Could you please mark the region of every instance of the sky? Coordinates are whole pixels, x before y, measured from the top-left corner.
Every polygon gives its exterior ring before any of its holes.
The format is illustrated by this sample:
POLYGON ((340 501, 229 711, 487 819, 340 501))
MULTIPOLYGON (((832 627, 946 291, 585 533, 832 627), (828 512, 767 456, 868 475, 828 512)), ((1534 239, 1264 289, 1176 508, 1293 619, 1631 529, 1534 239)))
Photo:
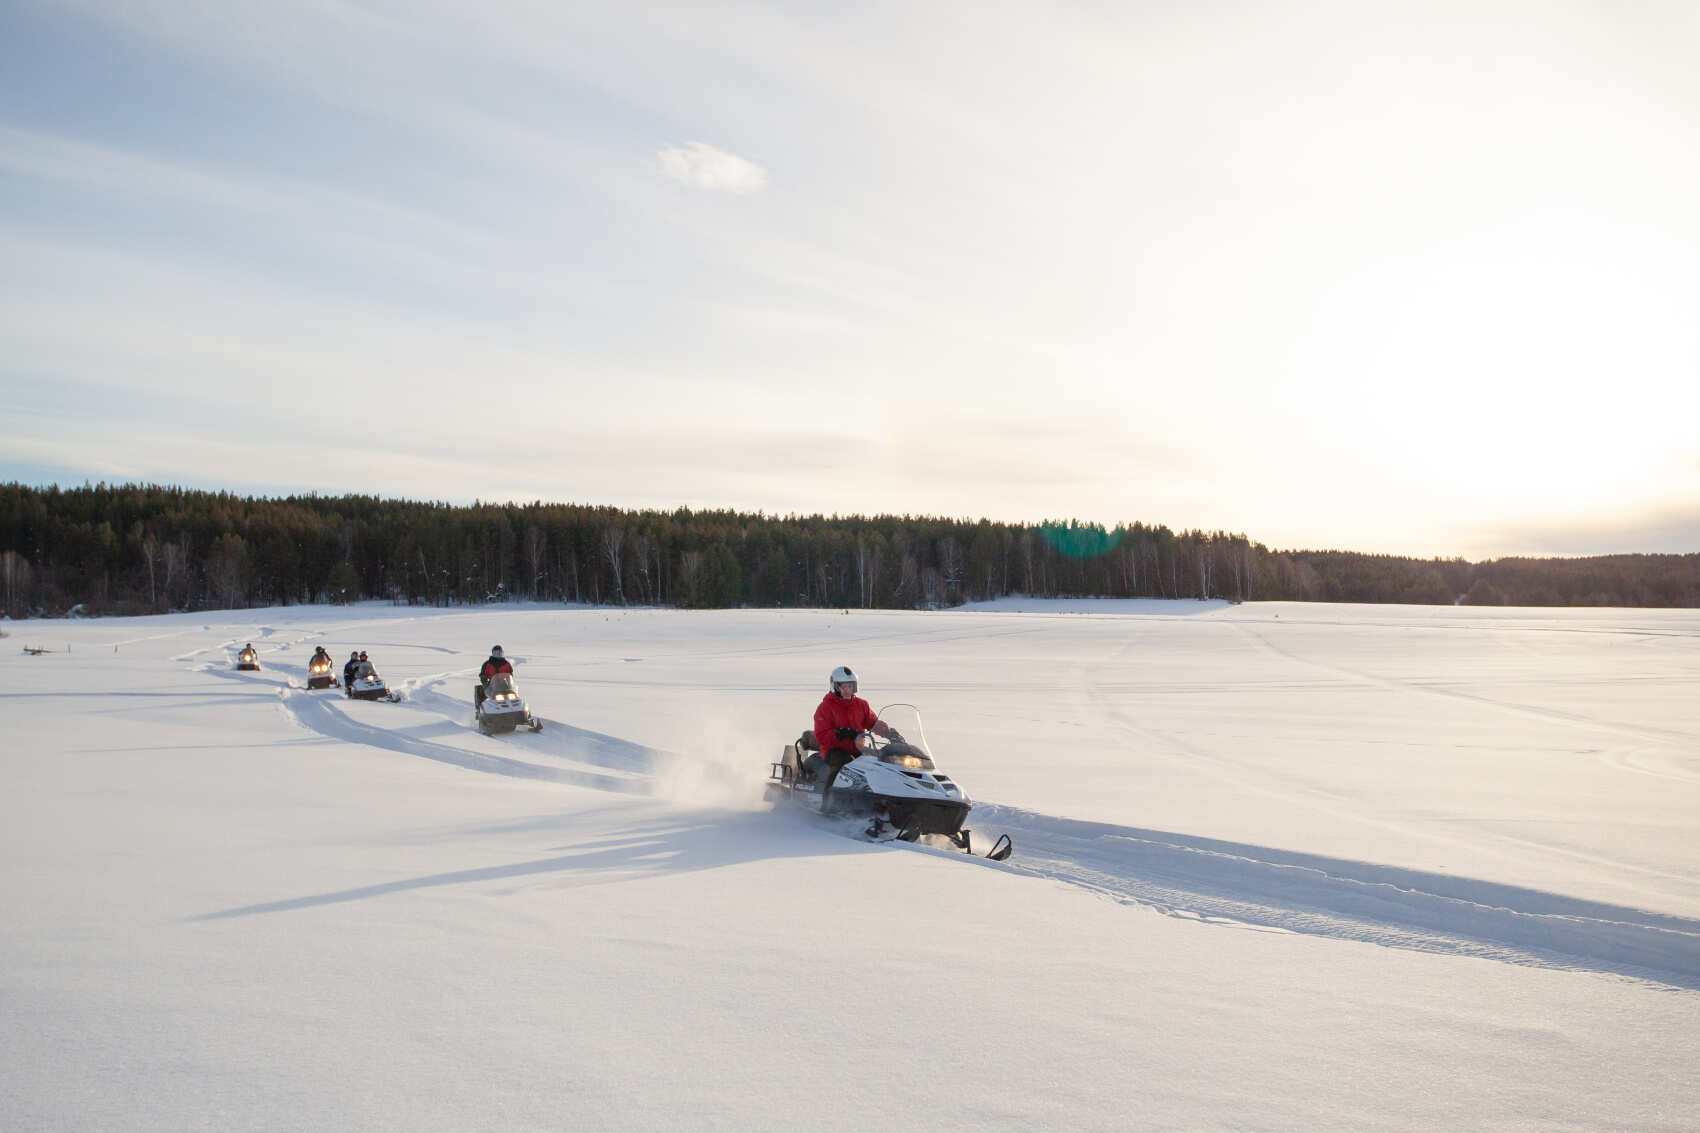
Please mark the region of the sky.
POLYGON ((463 502, 475 499, 1148 523, 1243 532, 1266 545, 1452 556, 1700 550, 1700 10, 1686 3, 1227 3, 559 4, 539 2, 13 0, 0 9, 0 479, 36 484, 134 480, 262 493, 355 492, 463 502))

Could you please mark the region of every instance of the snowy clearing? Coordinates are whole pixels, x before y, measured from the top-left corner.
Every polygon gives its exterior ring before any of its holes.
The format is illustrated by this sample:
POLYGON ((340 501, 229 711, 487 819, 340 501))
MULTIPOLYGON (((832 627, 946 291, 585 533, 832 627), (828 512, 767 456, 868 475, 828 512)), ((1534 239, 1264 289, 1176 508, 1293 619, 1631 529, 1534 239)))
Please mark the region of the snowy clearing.
POLYGON ((1199 1128, 1692 1128, 1700 1117, 1700 696, 1700 612, 1009 601, 944 612, 294 608, 149 618, 6 623, 0 715, 8 820, 0 829, 0 1124, 8 1128, 1199 1128), (975 844, 1009 832, 1016 856, 1001 865, 931 845, 871 844, 760 803, 768 763, 807 724, 832 666, 850 663, 871 703, 916 703, 940 764, 975 798, 975 844), (483 737, 471 725, 472 676, 492 641, 504 643, 542 733, 483 737), (402 702, 357 702, 303 685, 315 644, 368 651, 402 702), (258 647, 260 672, 233 667, 245 641, 258 647))

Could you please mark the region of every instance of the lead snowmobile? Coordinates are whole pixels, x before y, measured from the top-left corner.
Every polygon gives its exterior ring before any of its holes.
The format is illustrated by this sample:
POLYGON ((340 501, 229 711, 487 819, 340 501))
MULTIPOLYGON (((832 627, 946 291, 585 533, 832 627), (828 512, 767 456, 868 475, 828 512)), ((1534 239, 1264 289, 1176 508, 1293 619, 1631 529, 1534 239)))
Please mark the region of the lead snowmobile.
POLYGON ((522 726, 535 733, 542 730, 542 721, 532 715, 528 707, 518 693, 511 673, 500 672, 493 675, 483 687, 484 696, 475 704, 475 721, 480 731, 487 735, 511 732, 522 726))
MULTIPOLYGON (((938 770, 926 742, 919 712, 912 704, 892 704, 877 712, 891 733, 884 737, 866 731, 857 735, 858 756, 845 764, 827 787, 830 769, 811 730, 804 732, 797 742, 785 746, 781 760, 771 764, 765 799, 777 805, 789 805, 827 817, 866 818, 865 836, 877 840, 899 839, 914 842, 927 835, 942 836, 967 853, 973 853, 971 834, 963 825, 973 805, 964 791, 948 776, 938 770)), ((986 857, 1000 862, 1013 852, 1010 838, 1003 834, 986 857)))
POLYGON ((259 671, 261 667, 257 659, 257 653, 252 645, 248 644, 239 652, 236 669, 246 671, 259 671))

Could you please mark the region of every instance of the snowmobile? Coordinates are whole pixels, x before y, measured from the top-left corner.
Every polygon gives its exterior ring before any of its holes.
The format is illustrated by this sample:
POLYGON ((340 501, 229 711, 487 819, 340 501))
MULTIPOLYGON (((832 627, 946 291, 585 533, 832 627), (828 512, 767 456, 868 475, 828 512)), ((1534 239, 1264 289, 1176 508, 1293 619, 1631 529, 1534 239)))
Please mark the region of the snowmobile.
POLYGON ((511 672, 495 673, 483 687, 484 695, 475 705, 475 721, 480 731, 487 735, 511 732, 522 726, 535 733, 542 731, 542 721, 534 716, 517 692, 511 672))
POLYGON ((330 657, 322 655, 310 662, 307 683, 308 689, 323 689, 335 686, 337 682, 335 677, 332 673, 332 663, 330 657))
POLYGON ((402 699, 400 695, 389 690, 385 681, 369 662, 363 662, 349 681, 345 690, 346 696, 353 699, 372 700, 385 700, 397 703, 402 699))
MULTIPOLYGON (((892 704, 877 713, 891 733, 883 737, 869 731, 857 735, 859 755, 843 766, 827 788, 830 769, 811 730, 783 749, 781 760, 771 764, 765 799, 776 805, 792 805, 814 814, 868 819, 864 834, 871 839, 917 841, 925 835, 940 836, 972 855, 971 831, 962 827, 973 805, 963 790, 948 776, 938 770, 926 742, 919 712, 912 704, 892 704)), ((986 857, 1000 862, 1013 852, 1010 838, 1003 834, 986 857)))
POLYGON ((236 669, 246 671, 259 671, 261 667, 257 659, 257 653, 252 646, 248 645, 243 648, 238 655, 236 669))

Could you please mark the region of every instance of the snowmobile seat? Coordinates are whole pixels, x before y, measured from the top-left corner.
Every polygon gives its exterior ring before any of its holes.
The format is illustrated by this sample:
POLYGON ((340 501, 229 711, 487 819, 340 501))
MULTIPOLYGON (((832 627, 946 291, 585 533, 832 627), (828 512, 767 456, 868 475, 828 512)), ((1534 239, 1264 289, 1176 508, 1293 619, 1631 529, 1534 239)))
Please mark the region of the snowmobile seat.
POLYGON ((802 763, 798 779, 802 783, 817 783, 823 781, 827 765, 826 760, 817 752, 808 756, 802 763))

